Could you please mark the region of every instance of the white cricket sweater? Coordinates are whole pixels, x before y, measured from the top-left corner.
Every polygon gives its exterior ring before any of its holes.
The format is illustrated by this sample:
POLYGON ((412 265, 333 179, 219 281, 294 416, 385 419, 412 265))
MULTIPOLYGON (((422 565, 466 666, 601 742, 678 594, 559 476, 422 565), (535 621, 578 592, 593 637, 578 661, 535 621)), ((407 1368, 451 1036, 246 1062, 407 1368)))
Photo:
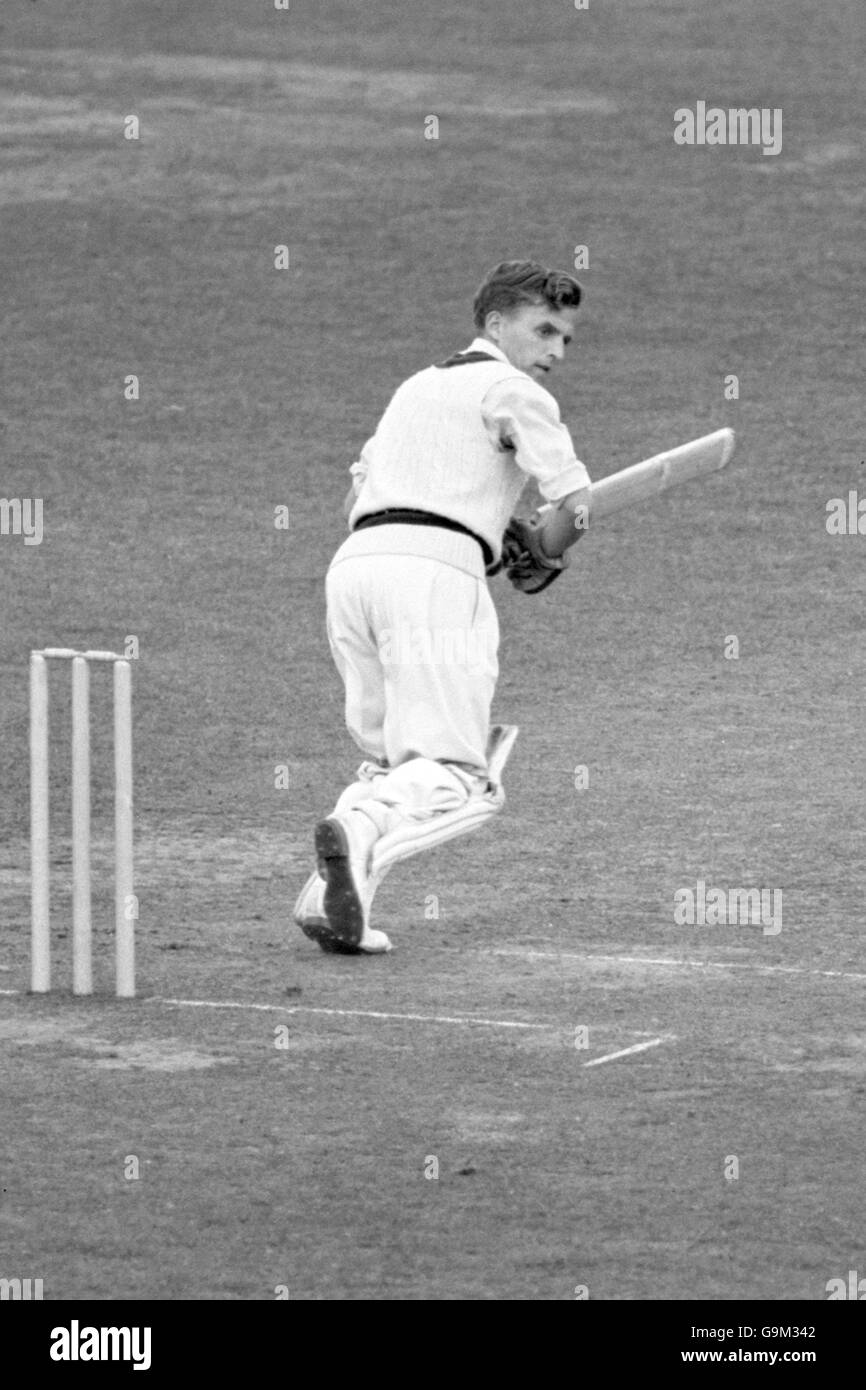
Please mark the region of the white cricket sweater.
MULTIPOLYGON (((544 497, 554 502, 591 483, 585 466, 577 459, 569 432, 561 421, 557 402, 542 386, 510 363, 494 343, 477 337, 467 351, 485 351, 497 360, 424 369, 406 380, 397 390, 351 471, 357 498, 349 518, 350 530, 362 516, 389 508, 413 508, 438 513, 459 522, 487 541, 496 559, 500 555, 502 534, 530 474, 544 497)), ((441 533, 427 532, 421 553, 428 553, 430 538, 441 533)))

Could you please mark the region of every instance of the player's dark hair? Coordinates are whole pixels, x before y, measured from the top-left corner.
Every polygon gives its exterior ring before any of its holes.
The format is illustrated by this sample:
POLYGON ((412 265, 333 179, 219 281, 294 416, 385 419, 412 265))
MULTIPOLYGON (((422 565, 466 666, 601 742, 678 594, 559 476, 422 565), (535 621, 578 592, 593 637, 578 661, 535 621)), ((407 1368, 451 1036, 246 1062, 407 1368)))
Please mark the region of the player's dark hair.
POLYGON ((549 269, 537 262, 529 261, 505 261, 490 270, 476 293, 473 304, 474 321, 477 328, 483 328, 487 315, 494 310, 507 311, 523 305, 545 303, 553 310, 576 308, 580 303, 582 292, 579 283, 568 273, 549 269))

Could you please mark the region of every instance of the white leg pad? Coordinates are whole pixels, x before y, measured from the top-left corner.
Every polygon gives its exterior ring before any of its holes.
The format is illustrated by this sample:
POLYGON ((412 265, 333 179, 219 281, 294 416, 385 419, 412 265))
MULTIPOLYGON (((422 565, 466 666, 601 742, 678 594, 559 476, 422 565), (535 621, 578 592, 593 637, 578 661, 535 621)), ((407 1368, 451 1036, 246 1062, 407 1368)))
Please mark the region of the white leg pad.
POLYGON ((496 725, 491 728, 487 746, 488 764, 488 788, 485 794, 471 797, 456 811, 443 812, 423 821, 408 821, 380 838, 373 846, 372 877, 377 880, 394 864, 477 828, 501 809, 505 801, 505 794, 501 784, 502 773, 518 733, 518 726, 496 725))
POLYGON ((426 821, 409 822, 379 839, 374 848, 372 864, 372 876, 378 881, 394 863, 406 859, 478 827, 498 811, 502 803, 497 803, 489 796, 471 798, 464 807, 452 812, 444 812, 426 821))

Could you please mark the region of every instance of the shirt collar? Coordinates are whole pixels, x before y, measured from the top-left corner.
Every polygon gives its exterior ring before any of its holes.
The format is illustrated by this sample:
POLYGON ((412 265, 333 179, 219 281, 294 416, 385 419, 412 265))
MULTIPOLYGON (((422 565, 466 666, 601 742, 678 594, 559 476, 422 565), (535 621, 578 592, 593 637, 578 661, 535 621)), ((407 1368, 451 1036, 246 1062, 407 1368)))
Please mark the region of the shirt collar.
POLYGON ((496 344, 484 337, 479 336, 475 338, 466 351, 479 351, 484 352, 509 365, 513 365, 506 356, 496 344))

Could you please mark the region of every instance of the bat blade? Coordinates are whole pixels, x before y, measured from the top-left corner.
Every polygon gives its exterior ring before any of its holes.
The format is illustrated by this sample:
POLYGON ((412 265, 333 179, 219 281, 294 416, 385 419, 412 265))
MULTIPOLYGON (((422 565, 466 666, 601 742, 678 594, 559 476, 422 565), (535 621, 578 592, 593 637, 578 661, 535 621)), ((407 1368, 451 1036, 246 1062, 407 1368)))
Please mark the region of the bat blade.
POLYGON ((725 466, 733 453, 735 437, 732 429, 724 428, 612 474, 591 485, 591 524, 596 520, 640 503, 670 488, 719 470, 725 466))

